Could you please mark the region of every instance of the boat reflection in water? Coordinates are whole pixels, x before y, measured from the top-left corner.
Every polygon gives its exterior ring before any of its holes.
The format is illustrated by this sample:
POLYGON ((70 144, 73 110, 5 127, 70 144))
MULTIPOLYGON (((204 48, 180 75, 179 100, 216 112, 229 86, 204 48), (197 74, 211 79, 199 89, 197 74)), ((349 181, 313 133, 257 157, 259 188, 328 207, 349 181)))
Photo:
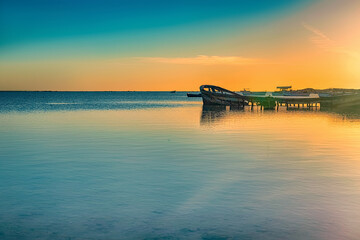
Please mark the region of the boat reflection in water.
POLYGON ((208 124, 217 121, 227 115, 227 110, 226 106, 220 105, 203 105, 201 117, 201 124, 208 124))

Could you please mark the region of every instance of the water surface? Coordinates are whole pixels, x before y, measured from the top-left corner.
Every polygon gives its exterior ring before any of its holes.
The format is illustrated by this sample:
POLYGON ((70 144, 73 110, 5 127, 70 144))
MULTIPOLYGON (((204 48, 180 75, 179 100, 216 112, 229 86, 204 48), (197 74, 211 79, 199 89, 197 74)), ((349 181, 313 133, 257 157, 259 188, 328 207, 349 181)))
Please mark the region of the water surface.
POLYGON ((213 109, 203 109, 200 99, 186 97, 186 93, 144 92, 0 92, 0 239, 252 239, 360 239, 360 116, 357 111, 341 113, 317 110, 309 111, 276 111, 213 109))

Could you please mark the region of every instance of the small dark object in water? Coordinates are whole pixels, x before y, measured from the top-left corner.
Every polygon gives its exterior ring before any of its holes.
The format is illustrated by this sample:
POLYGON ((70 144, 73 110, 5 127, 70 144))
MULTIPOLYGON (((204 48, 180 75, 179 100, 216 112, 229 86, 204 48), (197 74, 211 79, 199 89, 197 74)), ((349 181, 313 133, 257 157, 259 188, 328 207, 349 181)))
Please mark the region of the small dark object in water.
POLYGON ((190 97, 201 97, 201 93, 195 93, 197 94, 193 93, 187 93, 187 96, 190 97))
POLYGON ((171 93, 176 93, 175 89, 174 91, 169 92, 171 93))

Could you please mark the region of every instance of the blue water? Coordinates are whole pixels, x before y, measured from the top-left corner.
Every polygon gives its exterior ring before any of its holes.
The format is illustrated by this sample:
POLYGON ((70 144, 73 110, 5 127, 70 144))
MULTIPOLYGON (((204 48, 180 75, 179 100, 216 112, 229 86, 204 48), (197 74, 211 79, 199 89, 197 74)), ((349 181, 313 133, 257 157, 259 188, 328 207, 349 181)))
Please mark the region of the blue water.
POLYGON ((360 239, 360 117, 358 109, 348 112, 323 111, 319 109, 290 111, 282 108, 277 111, 213 109, 203 109, 200 98, 186 98, 186 93, 138 92, 0 92, 0 239, 355 239, 360 239))
POLYGON ((176 107, 191 103, 195 100, 197 105, 201 99, 197 98, 188 98, 184 92, 180 93, 156 92, 0 92, 0 103, 1 101, 0 111, 26 111, 71 110, 99 110, 122 109, 138 109, 164 107, 176 107))

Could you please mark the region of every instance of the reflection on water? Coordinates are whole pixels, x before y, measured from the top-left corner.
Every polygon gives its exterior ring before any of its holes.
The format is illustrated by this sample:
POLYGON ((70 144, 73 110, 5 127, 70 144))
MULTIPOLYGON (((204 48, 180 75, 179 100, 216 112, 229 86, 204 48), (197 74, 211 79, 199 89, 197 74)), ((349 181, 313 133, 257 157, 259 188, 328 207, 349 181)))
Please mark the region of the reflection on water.
POLYGON ((338 109, 326 108, 315 108, 311 109, 305 108, 296 109, 298 108, 288 109, 281 107, 276 110, 262 110, 256 107, 252 110, 250 107, 240 108, 231 108, 224 106, 210 106, 203 106, 202 109, 201 119, 200 121, 202 125, 210 124, 215 123, 219 123, 223 120, 230 116, 235 116, 239 118, 246 116, 259 116, 259 114, 264 115, 270 115, 277 114, 276 117, 285 117, 284 114, 290 115, 291 114, 297 114, 304 113, 305 116, 311 115, 318 116, 320 115, 329 116, 334 119, 338 120, 349 121, 360 121, 360 108, 345 109, 337 108, 338 109))
POLYGON ((202 107, 201 122, 201 124, 211 124, 211 123, 220 121, 221 118, 226 116, 227 112, 227 110, 226 106, 206 106, 206 105, 202 107))
MULTIPOLYGON (((106 97, 108 102, 127 101, 130 108, 118 108, 110 110, 106 108, 64 108, 48 110, 41 104, 55 101, 46 97, 33 103, 26 99, 27 107, 18 109, 13 106, 22 104, 7 100, 10 109, 0 111, 0 239, 232 239, 360 239, 360 121, 356 112, 347 114, 322 111, 275 111, 215 109, 202 108, 201 101, 183 105, 182 95, 172 97, 164 93, 139 95, 133 100, 142 102, 136 105, 126 93, 110 96, 100 95, 103 102, 106 97), (147 101, 160 102, 163 106, 143 107, 147 101)), ((87 94, 83 99, 78 95, 75 102, 92 102, 94 107, 98 103, 87 94)), ((55 100, 59 103, 70 102, 71 98, 66 95, 55 100)))
POLYGON ((331 113, 337 115, 345 120, 352 121, 360 121, 360 108, 335 108, 337 109, 331 108, 322 108, 321 111, 331 113))

